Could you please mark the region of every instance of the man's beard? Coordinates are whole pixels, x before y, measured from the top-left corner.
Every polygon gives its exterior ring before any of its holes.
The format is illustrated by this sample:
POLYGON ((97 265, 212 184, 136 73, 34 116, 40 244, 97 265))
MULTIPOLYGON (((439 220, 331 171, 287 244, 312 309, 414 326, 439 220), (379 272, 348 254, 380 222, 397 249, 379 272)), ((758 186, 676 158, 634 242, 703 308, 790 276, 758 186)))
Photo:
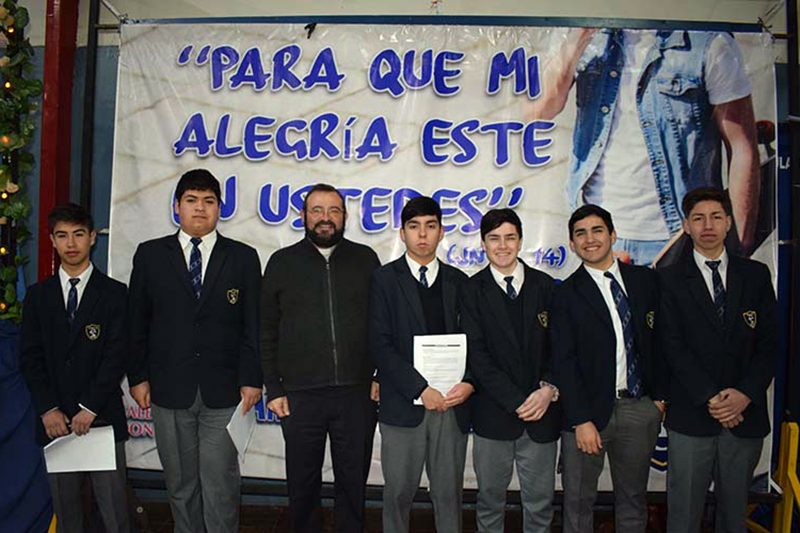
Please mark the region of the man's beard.
MULTIPOLYGON (((343 238, 344 232, 344 222, 342 227, 334 230, 332 233, 324 235, 319 234, 312 228, 306 226, 306 235, 312 243, 321 248, 329 248, 334 246, 340 242, 343 238)), ((328 224, 323 222, 318 222, 315 228, 323 224, 328 224)), ((335 225, 331 224, 331 225, 335 228, 335 225)))

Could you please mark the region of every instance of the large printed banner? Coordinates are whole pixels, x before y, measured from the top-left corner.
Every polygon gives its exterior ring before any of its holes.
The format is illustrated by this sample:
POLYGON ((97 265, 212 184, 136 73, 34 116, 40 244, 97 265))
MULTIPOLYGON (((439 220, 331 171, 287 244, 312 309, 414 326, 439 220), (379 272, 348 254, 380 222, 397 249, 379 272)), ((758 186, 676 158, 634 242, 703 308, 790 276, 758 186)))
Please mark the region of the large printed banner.
MULTIPOLYGON (((338 186, 347 200, 346 237, 372 246, 386 263, 404 252, 398 234, 400 213, 406 200, 420 194, 432 196, 442 204, 446 234, 438 257, 472 274, 486 265, 478 228, 483 212, 496 207, 513 207, 525 224, 522 260, 558 279, 566 278, 580 262, 569 248, 566 220, 573 207, 588 201, 602 204, 615 215, 620 259, 642 264, 672 261, 682 245, 679 202, 687 190, 704 183, 730 187, 736 223, 730 246, 764 261, 776 272, 774 225, 774 150, 775 90, 772 43, 767 35, 706 32, 476 26, 319 24, 310 31, 299 24, 128 24, 122 25, 111 211, 110 264, 113 277, 127 281, 137 244, 177 230, 171 202, 178 177, 189 168, 205 167, 223 181, 221 233, 255 246, 264 265, 272 252, 304 237, 299 213, 305 191, 319 181, 338 186)), ((263 410, 242 470, 245 476, 284 478, 283 441, 275 416, 263 410)), ((130 467, 159 468, 149 414, 128 400, 129 433, 128 462, 130 467)), ((665 447, 661 438, 653 460, 652 490, 664 490, 665 447)), ((376 435, 370 483, 380 484, 380 435, 376 435)), ((767 471, 771 439, 767 440, 758 472, 767 471)), ((475 487, 474 472, 468 463, 465 486, 475 487)), ((328 460, 324 479, 333 479, 328 460)), ((606 471, 601 488, 611 488, 606 471)))

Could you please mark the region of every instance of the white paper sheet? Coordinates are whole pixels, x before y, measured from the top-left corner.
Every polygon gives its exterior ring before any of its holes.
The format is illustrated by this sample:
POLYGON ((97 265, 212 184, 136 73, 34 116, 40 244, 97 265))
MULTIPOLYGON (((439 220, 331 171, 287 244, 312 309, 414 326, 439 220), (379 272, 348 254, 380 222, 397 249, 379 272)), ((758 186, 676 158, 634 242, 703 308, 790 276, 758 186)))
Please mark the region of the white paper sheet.
POLYGON ((255 409, 253 408, 243 417, 242 412, 243 404, 241 400, 235 410, 226 428, 237 450, 240 464, 244 463, 245 454, 256 425, 255 409))
POLYGON ((48 473, 58 473, 88 471, 107 471, 116 469, 116 459, 113 427, 109 426, 91 428, 87 434, 78 436, 73 433, 56 439, 43 448, 48 473))
MULTIPOLYGON (((446 395, 453 386, 462 381, 466 367, 467 343, 466 334, 452 334, 448 335, 427 335, 414 337, 414 367, 428 382, 429 386, 438 390, 442 395, 446 395)), ((414 400, 415 405, 423 405, 420 397, 414 400)))

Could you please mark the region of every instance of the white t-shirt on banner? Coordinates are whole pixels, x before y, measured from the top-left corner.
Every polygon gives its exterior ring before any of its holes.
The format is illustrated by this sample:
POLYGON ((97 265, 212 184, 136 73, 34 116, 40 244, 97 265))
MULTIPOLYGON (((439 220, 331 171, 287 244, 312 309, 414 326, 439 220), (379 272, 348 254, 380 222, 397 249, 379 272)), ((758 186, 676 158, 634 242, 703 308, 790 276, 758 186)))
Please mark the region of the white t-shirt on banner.
MULTIPOLYGON (((608 143, 595 171, 584 186, 584 198, 587 203, 599 204, 612 213, 619 237, 640 240, 667 240, 670 235, 660 211, 655 181, 641 129, 636 100, 636 88, 645 58, 657 39, 655 31, 624 30, 624 62, 608 143)), ((720 33, 708 48, 704 73, 706 88, 712 105, 733 101, 751 94, 752 87, 745 71, 743 58, 733 38, 725 33, 720 33)))

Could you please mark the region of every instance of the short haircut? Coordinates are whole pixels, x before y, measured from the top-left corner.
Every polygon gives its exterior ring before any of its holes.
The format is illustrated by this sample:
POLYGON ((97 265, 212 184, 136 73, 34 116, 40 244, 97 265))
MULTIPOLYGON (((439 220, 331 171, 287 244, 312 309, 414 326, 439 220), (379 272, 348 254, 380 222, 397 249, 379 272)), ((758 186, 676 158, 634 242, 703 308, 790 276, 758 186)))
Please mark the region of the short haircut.
POLYGON ((509 223, 516 227, 518 235, 522 239, 522 224, 520 219, 516 213, 510 208, 503 208, 501 209, 492 209, 486 212, 483 216, 480 225, 481 240, 485 240, 486 235, 490 232, 496 229, 505 223, 509 223))
POLYGON ((306 194, 303 201, 303 211, 306 211, 307 203, 309 197, 314 193, 319 192, 336 193, 339 197, 342 203, 343 211, 346 211, 346 205, 344 197, 340 191, 331 185, 323 183, 318 183, 311 187, 306 194))
POLYGON ((572 241, 574 227, 577 222, 591 216, 598 216, 604 223, 610 234, 614 231, 614 227, 611 215, 608 211, 597 205, 593 204, 585 204, 574 211, 570 217, 568 223, 569 237, 572 241))
POLYGON ((715 187, 699 187, 688 192, 684 197, 682 201, 682 208, 685 218, 688 218, 691 211, 699 202, 706 201, 714 201, 720 203, 728 216, 732 216, 732 208, 729 196, 727 192, 715 187))
POLYGON ((220 184, 216 177, 209 171, 205 169, 193 169, 184 173, 179 180, 175 192, 175 201, 179 202, 185 192, 189 190, 206 191, 212 191, 220 204, 221 202, 221 193, 220 184))
POLYGON ((90 232, 94 230, 94 222, 89 212, 83 207, 74 203, 68 203, 59 205, 53 208, 48 215, 48 226, 50 234, 53 234, 55 226, 60 222, 64 222, 86 227, 90 232))
POLYGON ((408 201, 401 212, 401 224, 404 227, 408 221, 418 216, 435 216, 440 225, 442 221, 442 212, 438 203, 430 197, 423 196, 419 196, 408 201))

